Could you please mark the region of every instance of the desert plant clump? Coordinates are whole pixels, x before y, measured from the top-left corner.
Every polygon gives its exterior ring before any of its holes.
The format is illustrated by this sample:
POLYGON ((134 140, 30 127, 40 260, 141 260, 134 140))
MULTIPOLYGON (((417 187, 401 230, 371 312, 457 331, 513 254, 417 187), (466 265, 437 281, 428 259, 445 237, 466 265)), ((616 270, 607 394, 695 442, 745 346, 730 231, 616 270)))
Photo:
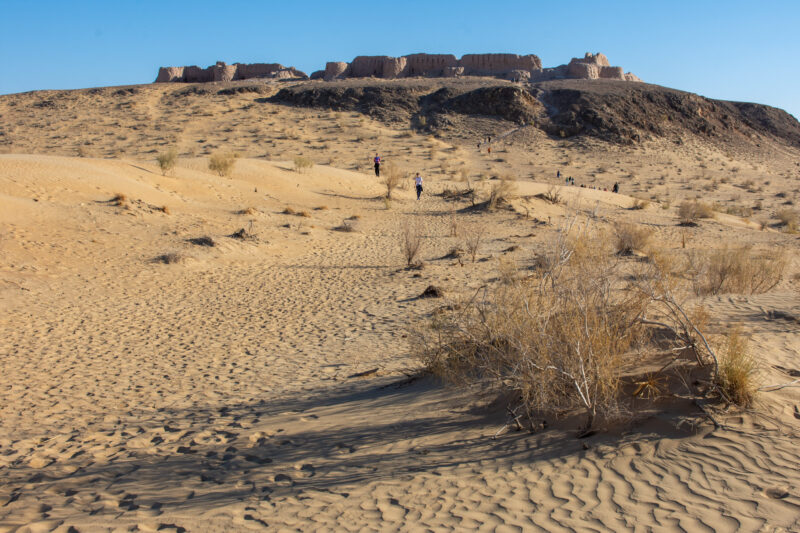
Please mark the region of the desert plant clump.
POLYGON ((755 360, 748 350, 748 340, 737 327, 725 336, 723 341, 717 350, 719 357, 719 370, 717 378, 717 384, 723 397, 727 400, 741 407, 751 407, 756 397, 758 389, 757 377, 758 373, 758 368, 755 360))
POLYGON ((798 231, 798 214, 795 209, 780 209, 776 214, 780 224, 787 233, 794 233, 798 231))
POLYGON ((630 208, 630 209, 635 210, 641 210, 645 209, 649 206, 650 202, 648 199, 636 198, 635 198, 630 208))
POLYGON ((681 224, 688 225, 696 224, 699 219, 706 219, 714 217, 714 211, 712 205, 698 201, 683 201, 678 208, 678 214, 681 224))
POLYGON ((154 263, 155 262, 166 264, 174 264, 183 262, 186 258, 178 252, 169 252, 164 254, 160 255, 153 259, 154 263))
POLYGON ((282 211, 282 214, 290 215, 294 215, 297 213, 296 212, 292 207, 288 206, 282 211))
POLYGON ((385 167, 383 171, 382 182, 386 189, 385 199, 392 199, 392 192, 401 185, 402 181, 405 176, 405 172, 401 169, 393 162, 389 162, 385 167))
POLYGON ((339 225, 333 228, 334 231, 345 232, 355 232, 356 229, 353 223, 346 219, 339 225))
POLYGON ((484 228, 482 226, 478 228, 474 228, 468 232, 465 241, 465 247, 471 259, 472 263, 475 263, 483 237, 484 228))
POLYGON ((546 201, 547 202, 553 204, 558 204, 562 202, 562 199, 558 188, 554 186, 550 186, 546 192, 535 195, 536 197, 546 201))
POLYGON ((556 414, 577 409, 584 409, 587 415, 586 428, 591 427, 598 416, 608 419, 617 418, 623 410, 620 401, 621 375, 626 358, 644 338, 645 326, 636 318, 644 314, 647 298, 637 290, 620 295, 614 271, 616 263, 606 247, 580 237, 559 239, 550 254, 549 267, 535 276, 521 279, 511 275, 481 299, 475 299, 459 312, 438 318, 434 334, 427 338, 417 337, 417 349, 424 364, 435 374, 449 381, 459 383, 479 382, 519 392, 522 407, 529 417, 534 413, 556 414))
MULTIPOLYGON (((526 414, 533 432, 535 416, 559 416, 581 410, 587 415, 585 431, 599 420, 610 421, 627 416, 633 407, 625 387, 639 384, 635 396, 640 400, 659 396, 665 377, 662 370, 671 365, 684 365, 694 361, 712 375, 713 383, 719 380, 718 356, 701 330, 706 319, 702 308, 687 310, 681 303, 685 280, 671 272, 667 259, 637 263, 638 271, 630 273, 630 266, 618 259, 606 234, 586 228, 576 229, 575 219, 568 222, 540 255, 532 275, 522 277, 501 275, 498 282, 455 306, 457 312, 435 314, 429 330, 419 331, 412 339, 414 351, 430 371, 452 384, 478 384, 501 391, 519 399, 508 408, 510 418, 520 429, 526 414), (656 374, 649 373, 639 381, 629 379, 631 368, 644 358, 658 362, 664 368, 656 374)), ((677 369, 674 379, 681 379, 677 369)))
POLYGON ((313 167, 314 165, 313 161, 309 158, 302 156, 298 156, 294 158, 294 167, 295 171, 300 172, 304 172, 309 169, 313 167))
POLYGON ((217 173, 220 177, 228 176, 232 173, 238 154, 231 152, 227 152, 225 153, 215 153, 210 156, 208 168, 212 171, 217 173))
POLYGON ((173 148, 171 148, 165 152, 159 154, 156 159, 160 169, 161 169, 162 175, 166 175, 167 173, 172 171, 175 167, 177 162, 177 151, 173 148))
POLYGON ((108 201, 113 205, 119 207, 128 207, 128 198, 125 194, 121 193, 117 193, 108 201))
POLYGON ((769 250, 756 253, 750 246, 732 246, 726 245, 717 249, 702 251, 694 251, 687 256, 687 266, 685 270, 693 281, 694 292, 698 295, 711 295, 727 293, 758 294, 772 290, 782 279, 789 260, 782 250, 769 250))
POLYGON ((254 215, 258 213, 258 212, 255 208, 251 207, 247 207, 240 210, 236 212, 236 214, 241 215, 254 215))
POLYGON ((505 177, 498 182, 492 185, 488 202, 488 209, 493 210, 502 205, 507 204, 513 195, 516 189, 516 183, 507 177, 505 177))
POLYGON ((216 246, 216 242, 212 238, 208 236, 200 236, 202 237, 191 238, 187 241, 195 245, 208 247, 212 247, 216 246))
POLYGON ((417 224, 406 221, 401 227, 400 238, 400 249, 407 266, 410 268, 415 266, 419 263, 418 258, 423 243, 421 231, 417 224))
POLYGON ((615 244, 616 252, 621 255, 632 255, 635 251, 644 251, 652 234, 652 229, 641 225, 629 223, 619 223, 614 226, 615 244))

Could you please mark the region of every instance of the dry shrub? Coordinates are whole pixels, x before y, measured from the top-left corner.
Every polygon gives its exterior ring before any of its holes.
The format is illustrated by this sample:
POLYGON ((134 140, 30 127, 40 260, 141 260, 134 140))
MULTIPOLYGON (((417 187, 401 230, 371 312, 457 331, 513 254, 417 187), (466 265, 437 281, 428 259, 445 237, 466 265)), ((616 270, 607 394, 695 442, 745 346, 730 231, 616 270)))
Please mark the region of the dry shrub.
POLYGON ((311 214, 307 211, 303 210, 296 213, 297 216, 306 218, 310 218, 311 216, 311 214))
POLYGON ((648 199, 635 198, 630 208, 633 210, 641 210, 645 209, 649 206, 650 202, 648 199))
POLYGON ((113 205, 119 207, 128 207, 128 197, 122 193, 118 193, 108 201, 113 205))
POLYGON ((755 360, 748 350, 748 340, 738 328, 734 328, 725 338, 717 350, 719 357, 719 372, 717 378, 717 384, 723 396, 733 403, 742 407, 749 407, 754 403, 758 389, 757 378, 758 368, 755 360))
POLYGON ((309 169, 311 169, 314 165, 313 161, 309 158, 302 156, 298 156, 294 158, 294 167, 295 171, 300 172, 304 172, 309 169))
POLYGON ((498 206, 508 202, 512 197, 516 190, 516 183, 512 180, 506 177, 504 177, 498 182, 492 185, 488 202, 488 208, 491 210, 496 209, 498 206))
POLYGON ((296 213, 296 212, 292 207, 288 206, 282 211, 282 214, 291 215, 297 214, 296 213))
POLYGON ((497 265, 498 279, 501 283, 509 285, 514 283, 519 277, 519 268, 515 260, 510 257, 499 257, 497 265))
MULTIPOLYGON (((711 375, 709 394, 729 395, 721 384, 724 378, 716 352, 701 330, 709 318, 705 308, 684 309, 682 299, 688 294, 686 281, 671 255, 656 254, 651 261, 634 264, 619 261, 611 248, 608 236, 585 227, 578 231, 573 217, 537 257, 533 275, 527 277, 501 276, 501 283, 487 287, 467 301, 457 302, 447 311, 435 314, 430 329, 419 331, 412 338, 413 350, 431 372, 452 383, 492 388, 519 400, 508 407, 509 419, 519 427, 526 414, 533 432, 535 415, 563 416, 581 408, 587 415, 586 430, 598 419, 609 421, 625 416, 633 406, 623 384, 639 385, 638 400, 658 397, 666 367, 696 363, 711 375), (665 363, 659 373, 645 375, 643 381, 629 381, 643 360, 665 363)), ((675 381, 686 383, 683 371, 676 368, 672 371, 675 381)), ((742 353, 736 343, 730 353, 742 353)))
POLYGON ((447 381, 458 383, 475 383, 515 391, 521 396, 521 405, 530 417, 532 413, 558 415, 577 409, 584 409, 588 415, 587 428, 591 427, 598 416, 607 419, 617 418, 624 410, 620 397, 622 371, 627 355, 632 353, 645 337, 646 327, 636 319, 643 315, 648 300, 641 291, 621 292, 622 283, 615 274, 616 262, 603 240, 588 239, 586 233, 571 238, 565 231, 547 254, 547 268, 526 279, 508 277, 482 298, 461 305, 458 312, 438 317, 431 334, 418 336, 416 350, 426 367, 447 381))
POLYGON ((159 210, 165 214, 168 215, 172 214, 171 213, 170 208, 169 210, 168 206, 165 205, 158 208, 158 210, 159 210))
POLYGON ((535 197, 539 198, 548 202, 552 204, 560 204, 562 201, 559 190, 556 186, 551 186, 546 192, 535 195, 535 197))
POLYGON ((386 194, 384 198, 391 199, 393 190, 399 187, 406 173, 393 162, 389 162, 382 171, 382 181, 386 189, 386 194))
POLYGON ((697 295, 709 295, 727 293, 760 294, 768 291, 776 286, 781 280, 788 262, 786 255, 782 250, 769 250, 756 254, 750 246, 726 246, 718 249, 703 251, 695 251, 688 255, 688 263, 686 271, 693 280, 694 290, 697 295))
POLYGON ((191 238, 187 241, 195 245, 208 247, 212 247, 216 246, 216 242, 212 238, 208 236, 203 236, 201 237, 191 238))
POLYGON ((737 216, 745 218, 751 217, 753 213, 753 209, 749 207, 738 205, 729 205, 725 207, 725 213, 731 215, 737 216))
POLYGON ((236 214, 243 215, 253 215, 257 214, 257 210, 255 208, 251 207, 247 207, 236 212, 236 214))
POLYGON ((218 173, 219 176, 227 176, 232 173, 238 154, 230 152, 224 153, 215 153, 210 156, 208 168, 212 171, 218 173))
POLYGON ((470 256, 473 263, 475 262, 481 243, 483 237, 484 227, 480 226, 469 231, 465 239, 465 247, 470 256))
POLYGON ((173 170, 176 165, 177 159, 177 151, 173 148, 171 148, 165 152, 159 154, 156 159, 159 166, 163 175, 165 175, 169 172, 173 170))
POLYGON ((156 257, 153 261, 158 262, 165 264, 174 264, 183 262, 186 258, 178 252, 169 252, 156 257))
POLYGON ((714 216, 714 211, 712 206, 706 203, 695 201, 685 201, 680 204, 678 211, 678 215, 681 222, 686 224, 693 223, 700 219, 713 218, 714 216))
POLYGON ((345 232, 355 232, 356 230, 354 224, 346 219, 342 223, 342 224, 333 228, 334 231, 345 232))
POLYGON ((779 221, 780 225, 784 227, 787 232, 797 232, 798 228, 798 214, 796 210, 786 208, 788 209, 782 209, 777 212, 776 215, 779 221))
POLYGON ((414 266, 418 264, 418 256, 422 247, 422 234, 418 224, 412 223, 405 221, 401 227, 400 240, 400 249, 408 267, 414 266))
POLYGON ((647 245, 652 233, 651 229, 641 225, 630 223, 617 223, 614 227, 616 252, 621 255, 630 255, 637 251, 643 251, 647 245))

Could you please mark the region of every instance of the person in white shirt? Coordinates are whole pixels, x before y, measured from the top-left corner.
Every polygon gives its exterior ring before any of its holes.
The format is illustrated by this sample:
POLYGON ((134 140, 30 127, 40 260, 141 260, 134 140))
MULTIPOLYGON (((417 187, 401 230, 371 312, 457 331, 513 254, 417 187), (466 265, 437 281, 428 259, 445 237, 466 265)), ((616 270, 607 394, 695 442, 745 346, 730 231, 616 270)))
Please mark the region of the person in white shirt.
POLYGON ((414 179, 415 183, 415 187, 417 195, 417 200, 419 200, 422 192, 423 192, 423 185, 422 187, 423 180, 419 173, 418 171, 414 179))

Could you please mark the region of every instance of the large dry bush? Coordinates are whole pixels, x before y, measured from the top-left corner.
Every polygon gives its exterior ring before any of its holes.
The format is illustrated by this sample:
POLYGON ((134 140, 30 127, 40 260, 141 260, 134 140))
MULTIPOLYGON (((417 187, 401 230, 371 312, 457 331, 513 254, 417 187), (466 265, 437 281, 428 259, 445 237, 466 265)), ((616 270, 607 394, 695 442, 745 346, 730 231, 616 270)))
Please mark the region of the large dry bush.
POLYGON ((589 239, 586 234, 571 236, 565 233, 553 246, 536 275, 523 279, 507 279, 493 290, 460 306, 461 310, 451 315, 440 317, 434 328, 435 335, 419 337, 418 351, 425 365, 436 374, 451 382, 480 382, 520 392, 522 405, 528 413, 557 414, 579 408, 585 409, 590 427, 598 415, 615 419, 623 410, 620 401, 621 372, 626 356, 636 351, 645 337, 646 327, 636 319, 644 314, 647 298, 639 291, 622 291, 623 283, 615 274, 618 264, 603 240, 589 239))
POLYGON ((672 256, 654 253, 650 261, 633 263, 619 259, 607 234, 575 229, 572 221, 538 257, 531 277, 505 276, 502 281, 453 306, 454 312, 437 314, 432 325, 414 337, 414 349, 428 370, 450 382, 516 392, 520 400, 513 410, 531 418, 541 414, 557 416, 580 409, 587 414, 587 430, 599 419, 608 421, 624 416, 630 409, 629 397, 623 393, 624 377, 644 359, 661 361, 665 369, 681 357, 709 369, 711 390, 729 398, 722 387, 717 356, 701 329, 709 317, 702 307, 688 308, 684 300, 690 289, 672 256))
POLYGON ((692 278, 695 295, 709 295, 727 293, 757 294, 766 292, 773 288, 781 281, 788 262, 785 252, 778 250, 755 252, 751 246, 732 246, 726 245, 720 248, 711 250, 694 251, 687 255, 686 273, 692 278))

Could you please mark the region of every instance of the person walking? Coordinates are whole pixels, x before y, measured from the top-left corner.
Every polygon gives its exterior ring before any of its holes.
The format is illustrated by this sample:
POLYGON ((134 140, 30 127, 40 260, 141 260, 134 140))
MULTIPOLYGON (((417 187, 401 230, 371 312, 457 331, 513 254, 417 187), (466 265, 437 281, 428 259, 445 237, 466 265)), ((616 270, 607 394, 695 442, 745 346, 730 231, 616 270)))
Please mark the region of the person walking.
POLYGON ((619 191, 619 185, 616 181, 613 186, 612 190, 614 193, 618 193, 619 191))
POLYGON ((417 200, 419 200, 422 192, 423 192, 423 180, 419 173, 418 171, 414 179, 415 183, 415 187, 417 196, 417 200))
POLYGON ((376 177, 380 177, 380 167, 382 160, 380 156, 376 152, 374 159, 374 168, 376 177))

